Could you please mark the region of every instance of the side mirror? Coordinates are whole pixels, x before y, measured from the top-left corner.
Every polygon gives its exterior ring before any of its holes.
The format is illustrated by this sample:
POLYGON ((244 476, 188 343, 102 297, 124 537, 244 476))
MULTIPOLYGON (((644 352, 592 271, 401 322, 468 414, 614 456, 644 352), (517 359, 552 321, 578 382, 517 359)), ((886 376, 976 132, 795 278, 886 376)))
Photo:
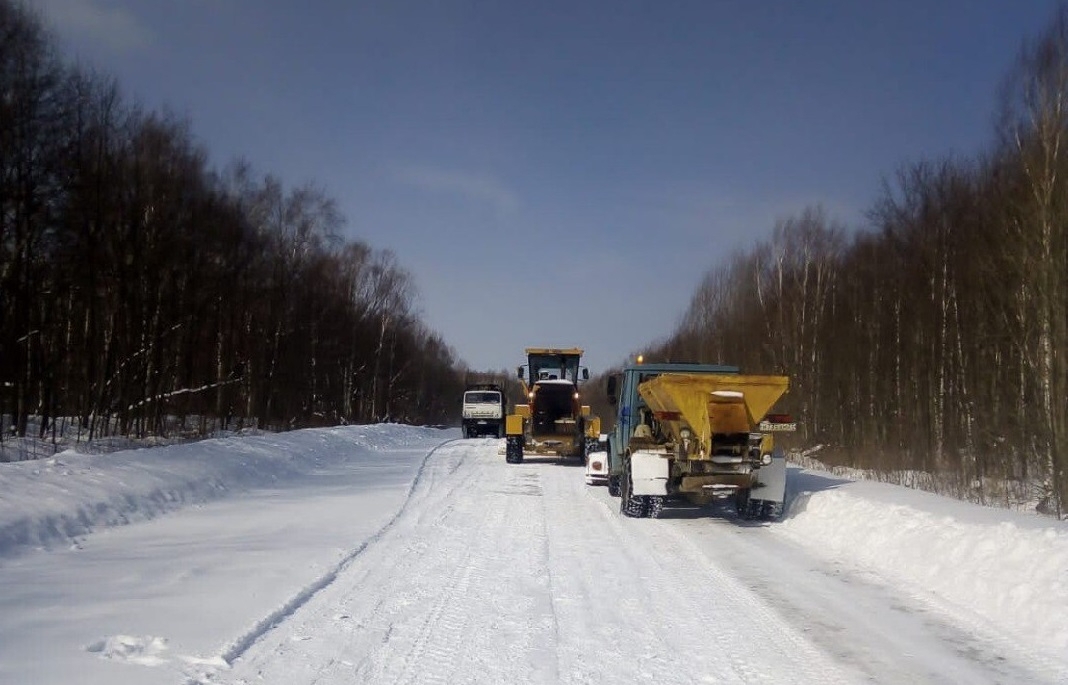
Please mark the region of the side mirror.
POLYGON ((523 378, 523 368, 524 367, 521 366, 517 367, 517 378, 520 380, 524 379, 523 378))
POLYGON ((589 372, 588 368, 584 367, 582 370, 582 376, 583 380, 589 380, 589 372))
POLYGON ((617 394, 617 376, 613 375, 607 379, 607 386, 606 386, 608 401, 610 405, 615 405, 618 399, 617 394))

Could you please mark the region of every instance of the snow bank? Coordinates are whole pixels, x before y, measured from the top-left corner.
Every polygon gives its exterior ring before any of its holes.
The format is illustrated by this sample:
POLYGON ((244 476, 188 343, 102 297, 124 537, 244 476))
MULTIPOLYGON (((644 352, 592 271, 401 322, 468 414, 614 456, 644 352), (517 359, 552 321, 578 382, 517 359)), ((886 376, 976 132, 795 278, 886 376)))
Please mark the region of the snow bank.
POLYGON ((124 451, 97 456, 66 451, 44 460, 0 464, 0 557, 26 549, 67 545, 100 528, 148 519, 179 508, 216 499, 232 492, 296 481, 314 470, 330 466, 329 462, 371 452, 385 453, 441 436, 439 429, 392 425, 376 425, 206 440, 193 444, 124 451), (317 442, 316 449, 308 449, 311 434, 317 442))
POLYGON ((845 481, 828 474, 799 470, 791 474, 795 492, 780 530, 810 549, 842 563, 873 572, 891 582, 911 588, 926 599, 948 602, 963 620, 987 621, 1009 628, 1023 639, 1059 655, 1068 650, 1068 523, 1017 512, 982 507, 927 493, 882 483, 845 481))

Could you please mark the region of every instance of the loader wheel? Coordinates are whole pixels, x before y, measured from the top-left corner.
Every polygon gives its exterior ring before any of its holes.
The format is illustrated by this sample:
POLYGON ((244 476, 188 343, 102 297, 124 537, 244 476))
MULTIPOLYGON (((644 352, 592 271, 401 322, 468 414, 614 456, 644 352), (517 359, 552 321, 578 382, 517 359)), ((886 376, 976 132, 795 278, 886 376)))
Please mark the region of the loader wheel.
POLYGON ((738 516, 744 519, 752 518, 750 515, 750 491, 747 487, 743 489, 738 489, 735 494, 735 506, 738 516))
POLYGON ((656 519, 661 516, 666 499, 664 496, 647 496, 648 505, 646 515, 647 517, 656 519))
POLYGON ((649 498, 641 496, 636 496, 632 494, 632 485, 630 471, 630 462, 629 457, 625 457, 623 464, 623 473, 620 480, 622 490, 620 495, 621 499, 620 510, 621 514, 627 517, 641 518, 646 516, 649 508, 648 503, 649 498))
POLYGON ((523 436, 508 436, 506 446, 506 462, 512 464, 518 464, 523 462, 523 436))
POLYGON ((611 497, 621 497, 621 483, 620 485, 621 478, 618 476, 609 476, 608 481, 608 492, 611 497))

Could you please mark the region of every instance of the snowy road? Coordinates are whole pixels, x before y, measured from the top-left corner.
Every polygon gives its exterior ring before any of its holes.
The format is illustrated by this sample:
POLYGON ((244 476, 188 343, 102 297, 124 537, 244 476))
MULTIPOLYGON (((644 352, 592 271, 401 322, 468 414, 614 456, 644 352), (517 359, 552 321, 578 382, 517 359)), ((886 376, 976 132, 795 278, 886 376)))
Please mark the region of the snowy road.
POLYGON ((624 519, 605 488, 585 486, 580 468, 545 460, 506 465, 497 440, 455 440, 458 431, 380 424, 231 437, 178 446, 94 456, 70 453, 0 468, 0 684, 301 685, 343 683, 845 683, 1068 683, 1068 522, 972 505, 880 483, 852 482, 816 472, 790 469, 791 504, 785 520, 773 524, 740 522, 727 511, 670 507, 661 519, 624 519))
POLYGON ((1055 673, 1033 673, 1005 641, 956 627, 916 599, 897 595, 888 587, 811 558, 768 525, 744 525, 728 517, 676 508, 661 520, 622 519, 604 488, 587 488, 578 469, 546 461, 506 466, 494 441, 461 441, 443 445, 428 458, 397 518, 326 587, 234 658, 232 668, 202 681, 214 683, 593 683, 633 681, 659 683, 1003 683, 1054 682, 1055 673))

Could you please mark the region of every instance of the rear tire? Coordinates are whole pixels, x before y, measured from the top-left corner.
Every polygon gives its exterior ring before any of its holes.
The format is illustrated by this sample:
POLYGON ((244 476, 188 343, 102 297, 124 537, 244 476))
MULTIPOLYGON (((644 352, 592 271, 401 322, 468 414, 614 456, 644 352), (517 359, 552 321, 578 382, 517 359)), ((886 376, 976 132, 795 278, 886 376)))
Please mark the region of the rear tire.
POLYGON ((760 512, 760 519, 767 521, 772 521, 779 520, 783 513, 783 504, 778 502, 770 501, 762 501, 762 506, 760 512))
POLYGON ((609 495, 612 497, 620 497, 621 493, 620 476, 609 476, 607 484, 609 495))
POLYGON ((736 511, 739 517, 746 519, 750 518, 749 514, 750 508, 750 490, 747 488, 736 490, 734 499, 736 511))
POLYGON ((512 464, 518 464, 523 462, 523 436, 508 436, 506 446, 506 462, 512 464))

